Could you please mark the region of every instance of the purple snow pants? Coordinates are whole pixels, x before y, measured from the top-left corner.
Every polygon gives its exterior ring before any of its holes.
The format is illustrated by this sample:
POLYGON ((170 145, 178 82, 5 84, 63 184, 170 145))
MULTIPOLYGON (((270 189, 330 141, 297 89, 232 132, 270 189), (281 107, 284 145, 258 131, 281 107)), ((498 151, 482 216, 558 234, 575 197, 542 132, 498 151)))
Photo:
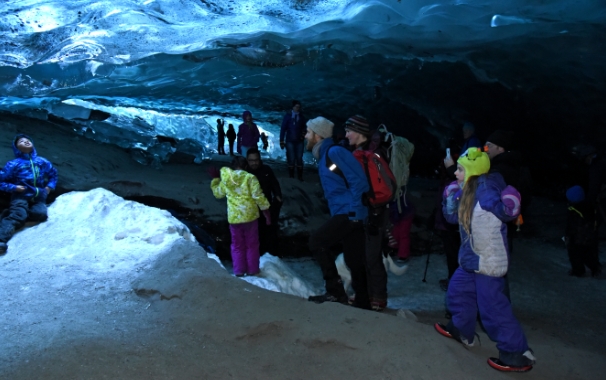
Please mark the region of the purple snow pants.
POLYGON ((504 292, 505 278, 501 277, 492 277, 481 274, 467 272, 460 267, 456 270, 449 283, 447 295, 447 306, 452 315, 451 323, 459 332, 462 337, 466 338, 469 342, 473 342, 478 311, 483 325, 490 339, 497 342, 497 347, 500 352, 521 354, 528 350, 527 340, 521 326, 513 314, 511 304, 504 292))
POLYGON ((259 245, 258 222, 259 221, 255 220, 251 222, 236 224, 230 224, 231 240, 231 253, 233 264, 233 268, 234 274, 239 275, 247 274, 252 275, 259 273, 259 245))

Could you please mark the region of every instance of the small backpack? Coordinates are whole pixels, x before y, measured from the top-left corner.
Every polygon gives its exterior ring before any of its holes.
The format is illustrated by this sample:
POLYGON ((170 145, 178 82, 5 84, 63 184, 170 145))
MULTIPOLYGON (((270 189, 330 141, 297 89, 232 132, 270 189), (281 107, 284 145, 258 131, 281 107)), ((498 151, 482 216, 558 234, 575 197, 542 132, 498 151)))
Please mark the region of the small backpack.
POLYGON ((366 150, 355 150, 352 155, 361 163, 367 178, 369 185, 369 191, 367 194, 367 199, 370 205, 374 207, 379 207, 384 206, 394 200, 398 191, 396 180, 387 163, 379 154, 366 150))
MULTIPOLYGON (((380 207, 386 205, 395 198, 397 191, 397 183, 386 161, 377 154, 370 151, 360 150, 355 150, 352 155, 361 163, 369 184, 369 190, 366 195, 367 202, 373 207, 380 207)), ((344 179, 346 187, 349 188, 349 185, 343 173, 329 157, 328 152, 332 146, 327 149, 325 156, 326 158, 325 163, 327 168, 344 179)))

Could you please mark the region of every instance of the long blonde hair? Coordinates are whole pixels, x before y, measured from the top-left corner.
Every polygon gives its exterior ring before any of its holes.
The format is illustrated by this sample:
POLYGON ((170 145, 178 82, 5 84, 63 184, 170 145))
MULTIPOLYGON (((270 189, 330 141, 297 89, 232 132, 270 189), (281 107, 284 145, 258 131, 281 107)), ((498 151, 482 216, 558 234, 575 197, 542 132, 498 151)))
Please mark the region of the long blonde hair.
POLYGON ((462 225, 468 236, 470 235, 471 227, 471 222, 472 214, 475 202, 475 196, 478 185, 478 181, 479 175, 474 175, 476 176, 471 176, 466 180, 463 188, 463 192, 459 206, 458 210, 458 214, 459 222, 462 225))

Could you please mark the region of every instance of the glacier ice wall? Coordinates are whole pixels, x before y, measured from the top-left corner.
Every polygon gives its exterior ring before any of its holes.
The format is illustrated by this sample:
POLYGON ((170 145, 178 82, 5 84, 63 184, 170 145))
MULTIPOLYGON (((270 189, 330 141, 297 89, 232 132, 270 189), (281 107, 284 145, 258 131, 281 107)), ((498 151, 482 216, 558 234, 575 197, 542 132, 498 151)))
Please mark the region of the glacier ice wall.
POLYGON ((243 110, 250 109, 260 125, 270 136, 269 156, 284 158, 277 146, 280 120, 294 98, 302 101, 306 116, 326 115, 339 125, 352 113, 363 113, 376 125, 385 123, 429 150, 440 145, 463 121, 472 120, 483 133, 498 128, 515 129, 532 141, 542 137, 564 139, 580 133, 595 137, 606 124, 602 103, 605 95, 606 9, 601 1, 529 0, 498 1, 480 0, 425 1, 419 0, 380 0, 348 1, 326 0, 123 0, 103 1, 81 0, 21 0, 0 3, 0 111, 42 119, 85 136, 129 148, 141 163, 158 164, 177 150, 201 160, 213 153, 216 143, 214 120, 220 116, 237 125, 243 110))

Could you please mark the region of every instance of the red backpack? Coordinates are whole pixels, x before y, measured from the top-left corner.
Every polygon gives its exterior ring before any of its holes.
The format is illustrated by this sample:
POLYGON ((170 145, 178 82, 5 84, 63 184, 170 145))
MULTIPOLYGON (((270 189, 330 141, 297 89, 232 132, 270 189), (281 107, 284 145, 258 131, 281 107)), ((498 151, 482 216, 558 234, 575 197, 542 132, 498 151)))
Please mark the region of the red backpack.
POLYGON ((368 150, 362 150, 358 149, 353 152, 354 157, 360 162, 365 172, 369 185, 369 192, 367 193, 369 204, 374 207, 379 207, 384 206, 394 200, 397 192, 397 185, 395 177, 389 167, 389 164, 378 154, 368 150))

